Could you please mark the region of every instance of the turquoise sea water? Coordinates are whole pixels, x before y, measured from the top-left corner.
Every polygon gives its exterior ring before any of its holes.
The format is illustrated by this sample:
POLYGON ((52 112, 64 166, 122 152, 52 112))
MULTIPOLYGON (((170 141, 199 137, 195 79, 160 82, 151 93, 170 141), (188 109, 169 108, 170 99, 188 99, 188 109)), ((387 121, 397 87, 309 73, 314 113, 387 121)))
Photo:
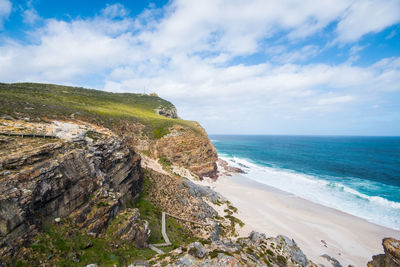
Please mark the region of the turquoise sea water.
POLYGON ((257 136, 211 135, 210 138, 217 149, 219 156, 228 161, 231 165, 240 167, 246 172, 245 177, 282 190, 317 203, 340 210, 365 219, 371 222, 394 229, 400 230, 400 137, 346 137, 324 136, 257 136))

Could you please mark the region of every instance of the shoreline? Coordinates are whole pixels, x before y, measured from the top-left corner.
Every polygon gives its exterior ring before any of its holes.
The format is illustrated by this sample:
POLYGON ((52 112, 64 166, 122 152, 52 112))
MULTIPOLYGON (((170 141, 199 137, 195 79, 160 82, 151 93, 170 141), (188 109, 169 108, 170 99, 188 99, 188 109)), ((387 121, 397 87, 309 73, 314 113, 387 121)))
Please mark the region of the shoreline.
POLYGON ((240 237, 247 236, 253 230, 264 233, 268 236, 284 235, 293 238, 309 259, 318 264, 331 265, 327 260, 319 256, 326 254, 336 259, 344 266, 352 265, 357 266, 366 266, 367 262, 372 260, 372 256, 383 252, 382 239, 386 237, 400 238, 400 231, 377 225, 366 220, 333 208, 327 207, 296 196, 292 194, 258 182, 236 173, 231 173, 232 176, 221 175, 216 181, 204 180, 199 184, 207 185, 230 201, 238 209, 238 213, 234 215, 244 222, 245 226, 239 230, 240 237))

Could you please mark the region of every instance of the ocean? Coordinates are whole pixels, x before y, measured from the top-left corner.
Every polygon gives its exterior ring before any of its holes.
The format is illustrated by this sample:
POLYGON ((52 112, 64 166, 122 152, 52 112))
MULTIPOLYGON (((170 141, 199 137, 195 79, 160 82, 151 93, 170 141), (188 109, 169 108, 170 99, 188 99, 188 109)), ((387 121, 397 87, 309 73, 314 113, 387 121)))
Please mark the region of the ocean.
POLYGON ((355 137, 333 136, 299 136, 209 135, 211 140, 218 151, 219 157, 227 161, 230 165, 239 167, 246 172, 245 177, 303 198, 365 219, 376 224, 395 229, 400 231, 400 137, 355 137))

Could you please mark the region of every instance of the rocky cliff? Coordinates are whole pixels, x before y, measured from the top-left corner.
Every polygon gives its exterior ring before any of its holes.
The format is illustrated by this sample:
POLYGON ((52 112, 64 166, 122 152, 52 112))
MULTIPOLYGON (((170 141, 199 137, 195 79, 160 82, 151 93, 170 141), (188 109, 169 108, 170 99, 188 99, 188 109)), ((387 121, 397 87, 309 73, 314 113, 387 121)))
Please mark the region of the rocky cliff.
POLYGON ((155 159, 162 157, 172 162, 185 167, 201 178, 205 176, 216 178, 216 169, 217 153, 203 128, 196 122, 183 120, 178 117, 176 107, 171 103, 153 94, 149 95, 141 94, 118 94, 95 90, 47 84, 26 83, 6 84, 0 84, 0 115, 39 121, 45 118, 49 120, 78 120, 92 123, 111 130, 121 138, 126 139, 128 144, 133 150, 151 155, 155 159))
MULTIPOLYGON (((63 138, 58 138, 55 133, 41 136, 36 130, 52 128, 56 123, 27 123, 18 120, 8 121, 2 120, 0 123, 2 135, 0 141, 0 255, 3 260, 17 256, 21 251, 21 247, 29 245, 33 239, 41 230, 44 222, 54 220, 59 223, 63 220, 69 220, 74 227, 84 230, 88 235, 99 236, 104 234, 110 221, 128 204, 138 199, 142 186, 143 179, 140 164, 140 157, 121 140, 106 129, 102 131, 89 125, 68 123, 62 127, 65 131, 71 125, 75 126, 64 132, 63 138), (38 135, 27 137, 28 132, 38 135), (71 136, 67 137, 72 130, 71 136)), ((119 234, 123 238, 135 243, 139 247, 146 247, 149 231, 146 222, 139 219, 138 212, 133 210, 119 234)))
POLYGON ((183 125, 176 124, 168 128, 168 133, 157 139, 149 138, 145 133, 145 125, 138 123, 132 123, 128 124, 124 124, 116 131, 130 141, 134 149, 147 155, 155 159, 166 159, 172 163, 184 167, 189 170, 194 174, 201 178, 208 177, 215 179, 217 178, 217 164, 218 156, 215 148, 209 139, 204 129, 197 123, 193 123, 191 127, 183 125))

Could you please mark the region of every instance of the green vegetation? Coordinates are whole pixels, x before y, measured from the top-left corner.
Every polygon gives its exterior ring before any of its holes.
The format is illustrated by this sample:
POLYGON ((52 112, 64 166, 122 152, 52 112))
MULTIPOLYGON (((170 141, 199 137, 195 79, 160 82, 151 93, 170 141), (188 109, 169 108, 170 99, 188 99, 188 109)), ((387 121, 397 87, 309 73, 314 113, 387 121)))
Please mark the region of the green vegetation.
POLYGON ((42 265, 41 262, 46 262, 53 266, 84 266, 91 263, 96 263, 101 266, 109 266, 114 264, 127 265, 136 260, 143 260, 148 259, 154 256, 156 253, 149 249, 137 249, 133 245, 117 239, 113 239, 110 235, 106 234, 106 238, 96 238, 88 235, 83 231, 73 226, 72 222, 63 219, 63 222, 58 224, 49 222, 44 225, 44 231, 38 235, 36 237, 30 248, 30 252, 27 257, 15 263, 16 266, 37 266, 42 265))
POLYGON ((209 254, 210 258, 212 259, 217 257, 219 253, 220 254, 221 252, 221 254, 225 254, 225 255, 233 257, 234 256, 230 253, 226 251, 220 250, 216 250, 218 249, 211 251, 209 254))
POLYGON ((234 226, 235 224, 239 224, 240 227, 243 227, 244 225, 244 223, 239 219, 231 215, 228 215, 224 216, 224 217, 230 220, 232 225, 234 226))
POLYGON ((146 156, 151 157, 151 152, 148 150, 143 150, 140 152, 146 156))
POLYGON ((238 212, 237 208, 233 206, 228 204, 228 209, 232 210, 235 214, 236 213, 238 212))
POLYGON ((162 167, 162 168, 168 172, 172 171, 171 170, 172 163, 168 158, 164 156, 160 156, 158 160, 158 161, 162 167))
POLYGON ((90 138, 95 142, 101 138, 102 136, 102 135, 96 132, 90 130, 86 132, 87 136, 88 137, 90 138))
POLYGON ((268 253, 270 256, 274 256, 274 252, 269 249, 267 249, 266 253, 267 251, 267 255, 268 253))
MULTIPOLYGON (((149 243, 163 243, 165 242, 162 236, 161 229, 161 216, 162 212, 161 208, 151 201, 148 195, 149 190, 151 190, 151 183, 149 177, 150 174, 145 170, 144 175, 143 191, 139 200, 134 206, 140 210, 141 218, 148 221, 151 229, 151 234, 149 239, 149 243)), ((167 234, 172 244, 172 247, 167 247, 163 250, 167 252, 173 249, 186 244, 196 241, 196 239, 176 220, 172 218, 167 216, 166 221, 166 228, 167 234)))
POLYGON ((280 255, 278 255, 277 258, 278 262, 279 262, 285 265, 287 264, 287 260, 284 256, 280 255))
POLYGON ((68 118, 72 117, 101 124, 109 128, 119 129, 128 121, 135 121, 146 125, 145 132, 150 138, 160 138, 168 133, 168 128, 176 124, 191 127, 197 132, 198 130, 196 123, 179 119, 172 119, 159 115, 155 110, 160 107, 168 110, 174 108, 173 104, 153 94, 152 95, 123 93, 114 93, 96 90, 48 84, 26 83, 4 84, 0 82, 0 113, 12 115, 25 116, 35 119, 45 117, 50 119, 61 118, 68 118))
MULTIPOLYGON (((96 263, 100 266, 111 266, 115 264, 123 266, 126 266, 138 260, 147 260, 155 256, 155 252, 149 249, 140 249, 125 241, 115 237, 115 232, 119 225, 129 218, 130 213, 123 211, 111 221, 104 236, 100 237, 94 237, 87 234, 84 229, 78 229, 70 219, 63 219, 61 223, 55 223, 51 221, 44 224, 42 233, 38 234, 29 248, 29 252, 25 258, 14 263, 15 266, 38 266, 42 263, 47 263, 51 266, 84 266, 91 263, 96 263)), ((151 231, 151 235, 149 239, 149 243, 164 243, 161 231, 161 208, 151 201, 147 194, 151 189, 150 174, 145 170, 145 176, 143 186, 143 191, 139 200, 135 203, 131 203, 129 207, 135 207, 139 209, 141 215, 141 219, 148 220, 151 231)), ((186 245, 197 240, 175 219, 167 217, 166 224, 168 236, 173 246, 160 248, 166 252, 168 252, 180 246, 186 245)), ((98 207, 109 205, 104 202, 100 202, 95 206, 98 207)))

